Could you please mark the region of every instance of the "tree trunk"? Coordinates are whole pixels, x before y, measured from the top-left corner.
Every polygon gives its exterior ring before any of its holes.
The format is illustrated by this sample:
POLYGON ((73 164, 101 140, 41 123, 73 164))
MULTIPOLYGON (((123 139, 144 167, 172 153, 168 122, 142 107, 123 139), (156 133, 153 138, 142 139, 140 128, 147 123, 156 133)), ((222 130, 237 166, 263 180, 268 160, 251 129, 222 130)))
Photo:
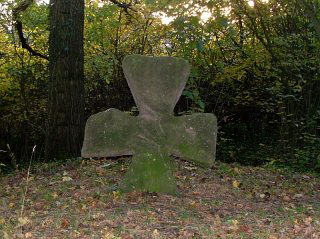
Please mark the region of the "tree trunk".
POLYGON ((83 140, 84 126, 84 62, 83 39, 84 17, 84 0, 50 0, 50 25, 49 48, 49 66, 50 76, 48 102, 48 119, 46 143, 46 160, 67 158, 80 156, 80 153, 83 140))

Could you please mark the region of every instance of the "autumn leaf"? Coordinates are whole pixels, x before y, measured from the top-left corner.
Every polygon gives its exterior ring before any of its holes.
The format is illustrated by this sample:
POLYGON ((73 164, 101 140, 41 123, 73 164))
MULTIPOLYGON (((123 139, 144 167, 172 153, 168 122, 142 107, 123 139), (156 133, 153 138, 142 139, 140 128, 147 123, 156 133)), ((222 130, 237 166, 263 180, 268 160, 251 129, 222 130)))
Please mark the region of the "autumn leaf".
POLYGON ((240 169, 236 167, 234 169, 235 173, 240 174, 240 169))
POLYGON ((111 192, 113 193, 113 198, 117 200, 120 198, 121 194, 121 192, 119 191, 115 191, 111 192))
POLYGON ((291 198, 287 195, 283 195, 282 199, 284 200, 282 201, 289 202, 291 201, 291 198))
POLYGON ((313 220, 311 217, 308 217, 304 219, 304 221, 305 225, 309 226, 309 224, 310 226, 313 220))
POLYGON ((51 194, 54 199, 56 199, 58 196, 57 192, 54 192, 51 194))
POLYGON ((27 232, 26 234, 25 232, 25 238, 33 238, 33 234, 31 232, 27 232))
POLYGON ((103 235, 103 239, 111 239, 115 238, 114 234, 111 232, 107 232, 103 235))
POLYGON ((61 228, 66 229, 67 229, 70 223, 67 219, 62 219, 61 224, 61 228))
POLYGON ((297 199, 295 200, 303 198, 304 195, 302 194, 295 194, 293 197, 293 199, 297 199))
POLYGON ((273 236, 271 236, 267 239, 278 239, 278 237, 272 235, 273 236))
POLYGON ((158 230, 156 228, 152 233, 152 237, 155 238, 159 238, 160 234, 158 230))
POLYGON ((245 225, 242 225, 239 227, 239 231, 245 233, 251 233, 252 231, 249 226, 245 225))
POLYGON ((31 221, 26 217, 20 217, 18 218, 19 226, 23 226, 30 223, 31 221))
POLYGON ((230 229, 233 231, 235 231, 239 230, 239 221, 237 220, 232 220, 230 221, 231 225, 229 228, 230 229))
POLYGON ((239 188, 240 184, 240 182, 236 180, 234 180, 232 184, 234 186, 232 187, 239 188))
POLYGON ((196 208, 197 206, 197 202, 195 201, 191 201, 190 204, 191 209, 192 208, 196 208))
POLYGON ((62 179, 63 183, 64 182, 72 181, 73 179, 71 177, 67 176, 63 176, 62 179))

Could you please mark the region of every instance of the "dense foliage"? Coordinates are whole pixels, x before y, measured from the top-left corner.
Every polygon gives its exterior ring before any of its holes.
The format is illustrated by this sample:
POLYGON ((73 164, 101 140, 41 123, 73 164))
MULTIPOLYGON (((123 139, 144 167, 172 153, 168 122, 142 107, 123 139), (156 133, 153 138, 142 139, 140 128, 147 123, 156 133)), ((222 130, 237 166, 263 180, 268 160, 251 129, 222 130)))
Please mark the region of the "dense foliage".
MULTIPOLYGON (((301 169, 320 171, 320 29, 320 0, 201 0, 146 0, 142 2, 135 1, 127 12, 108 1, 88 0, 86 4, 85 31, 85 66, 86 116, 113 107, 128 111, 137 111, 132 97, 122 72, 121 61, 126 54, 164 55, 179 56, 189 60, 192 66, 192 72, 186 89, 176 108, 176 114, 187 114, 193 112, 212 112, 217 115, 219 124, 218 160, 250 164, 273 163, 297 166, 301 169)), ((7 166, 21 165, 30 158, 33 147, 37 144, 37 157, 42 158, 46 125, 46 99, 48 80, 48 61, 32 56, 21 47, 12 23, 11 9, 17 4, 11 1, 0 1, 1 7, 0 27, 0 162, 7 166)), ((38 51, 44 54, 48 53, 48 4, 38 1, 21 16, 27 41, 38 51)))

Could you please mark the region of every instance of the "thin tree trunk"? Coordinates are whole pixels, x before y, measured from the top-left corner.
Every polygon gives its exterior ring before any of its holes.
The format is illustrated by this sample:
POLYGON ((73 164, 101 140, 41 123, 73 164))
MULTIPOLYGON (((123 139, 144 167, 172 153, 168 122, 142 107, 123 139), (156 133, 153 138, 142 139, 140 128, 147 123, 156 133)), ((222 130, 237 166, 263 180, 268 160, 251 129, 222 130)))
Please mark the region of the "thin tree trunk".
POLYGON ((80 156, 80 152, 83 140, 84 124, 84 62, 83 39, 84 17, 84 0, 50 0, 50 25, 49 48, 49 65, 50 75, 48 105, 48 121, 46 143, 46 159, 49 160, 56 158, 57 159, 80 156))

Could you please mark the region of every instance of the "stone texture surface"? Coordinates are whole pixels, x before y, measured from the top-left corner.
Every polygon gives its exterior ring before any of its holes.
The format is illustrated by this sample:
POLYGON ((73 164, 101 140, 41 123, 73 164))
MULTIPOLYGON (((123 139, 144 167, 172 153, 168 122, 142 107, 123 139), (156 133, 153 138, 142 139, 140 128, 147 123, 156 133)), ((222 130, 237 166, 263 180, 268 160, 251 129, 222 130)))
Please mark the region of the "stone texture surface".
POLYGON ((116 109, 111 108, 106 111, 98 113, 92 116, 87 120, 86 124, 85 133, 85 137, 82 149, 82 157, 86 158, 95 157, 112 157, 126 155, 133 155, 134 151, 132 146, 136 143, 133 136, 139 134, 139 125, 137 117, 133 117, 128 114, 123 112, 116 109))
POLYGON ((136 118, 114 108, 91 116, 86 123, 85 136, 82 151, 82 157, 104 157, 128 155, 134 155, 132 164, 126 176, 122 187, 126 190, 136 190, 162 192, 173 194, 178 194, 172 175, 169 156, 175 156, 195 163, 204 167, 211 167, 214 162, 216 149, 217 127, 217 121, 215 115, 199 113, 177 117, 173 116, 173 110, 185 86, 190 70, 189 64, 181 58, 165 57, 149 57, 137 55, 126 56, 123 62, 124 72, 135 101, 139 109, 139 114, 136 118))
POLYGON ((139 117, 133 117, 116 109, 111 109, 94 115, 89 118, 86 125, 85 138, 82 150, 82 157, 86 158, 93 157, 110 157, 137 154, 143 148, 149 148, 150 151, 158 151, 161 146, 161 151, 165 151, 169 154, 192 162, 204 167, 211 167, 214 161, 216 148, 216 117, 212 114, 204 114, 200 113, 177 117, 168 117, 155 120, 146 120, 139 117))
POLYGON ((164 114, 173 115, 173 110, 184 88, 190 72, 190 68, 188 62, 183 59, 165 56, 161 57, 151 57, 136 55, 126 56, 123 62, 123 70, 132 93, 139 110, 139 117, 150 118, 159 117, 159 114, 164 114))

